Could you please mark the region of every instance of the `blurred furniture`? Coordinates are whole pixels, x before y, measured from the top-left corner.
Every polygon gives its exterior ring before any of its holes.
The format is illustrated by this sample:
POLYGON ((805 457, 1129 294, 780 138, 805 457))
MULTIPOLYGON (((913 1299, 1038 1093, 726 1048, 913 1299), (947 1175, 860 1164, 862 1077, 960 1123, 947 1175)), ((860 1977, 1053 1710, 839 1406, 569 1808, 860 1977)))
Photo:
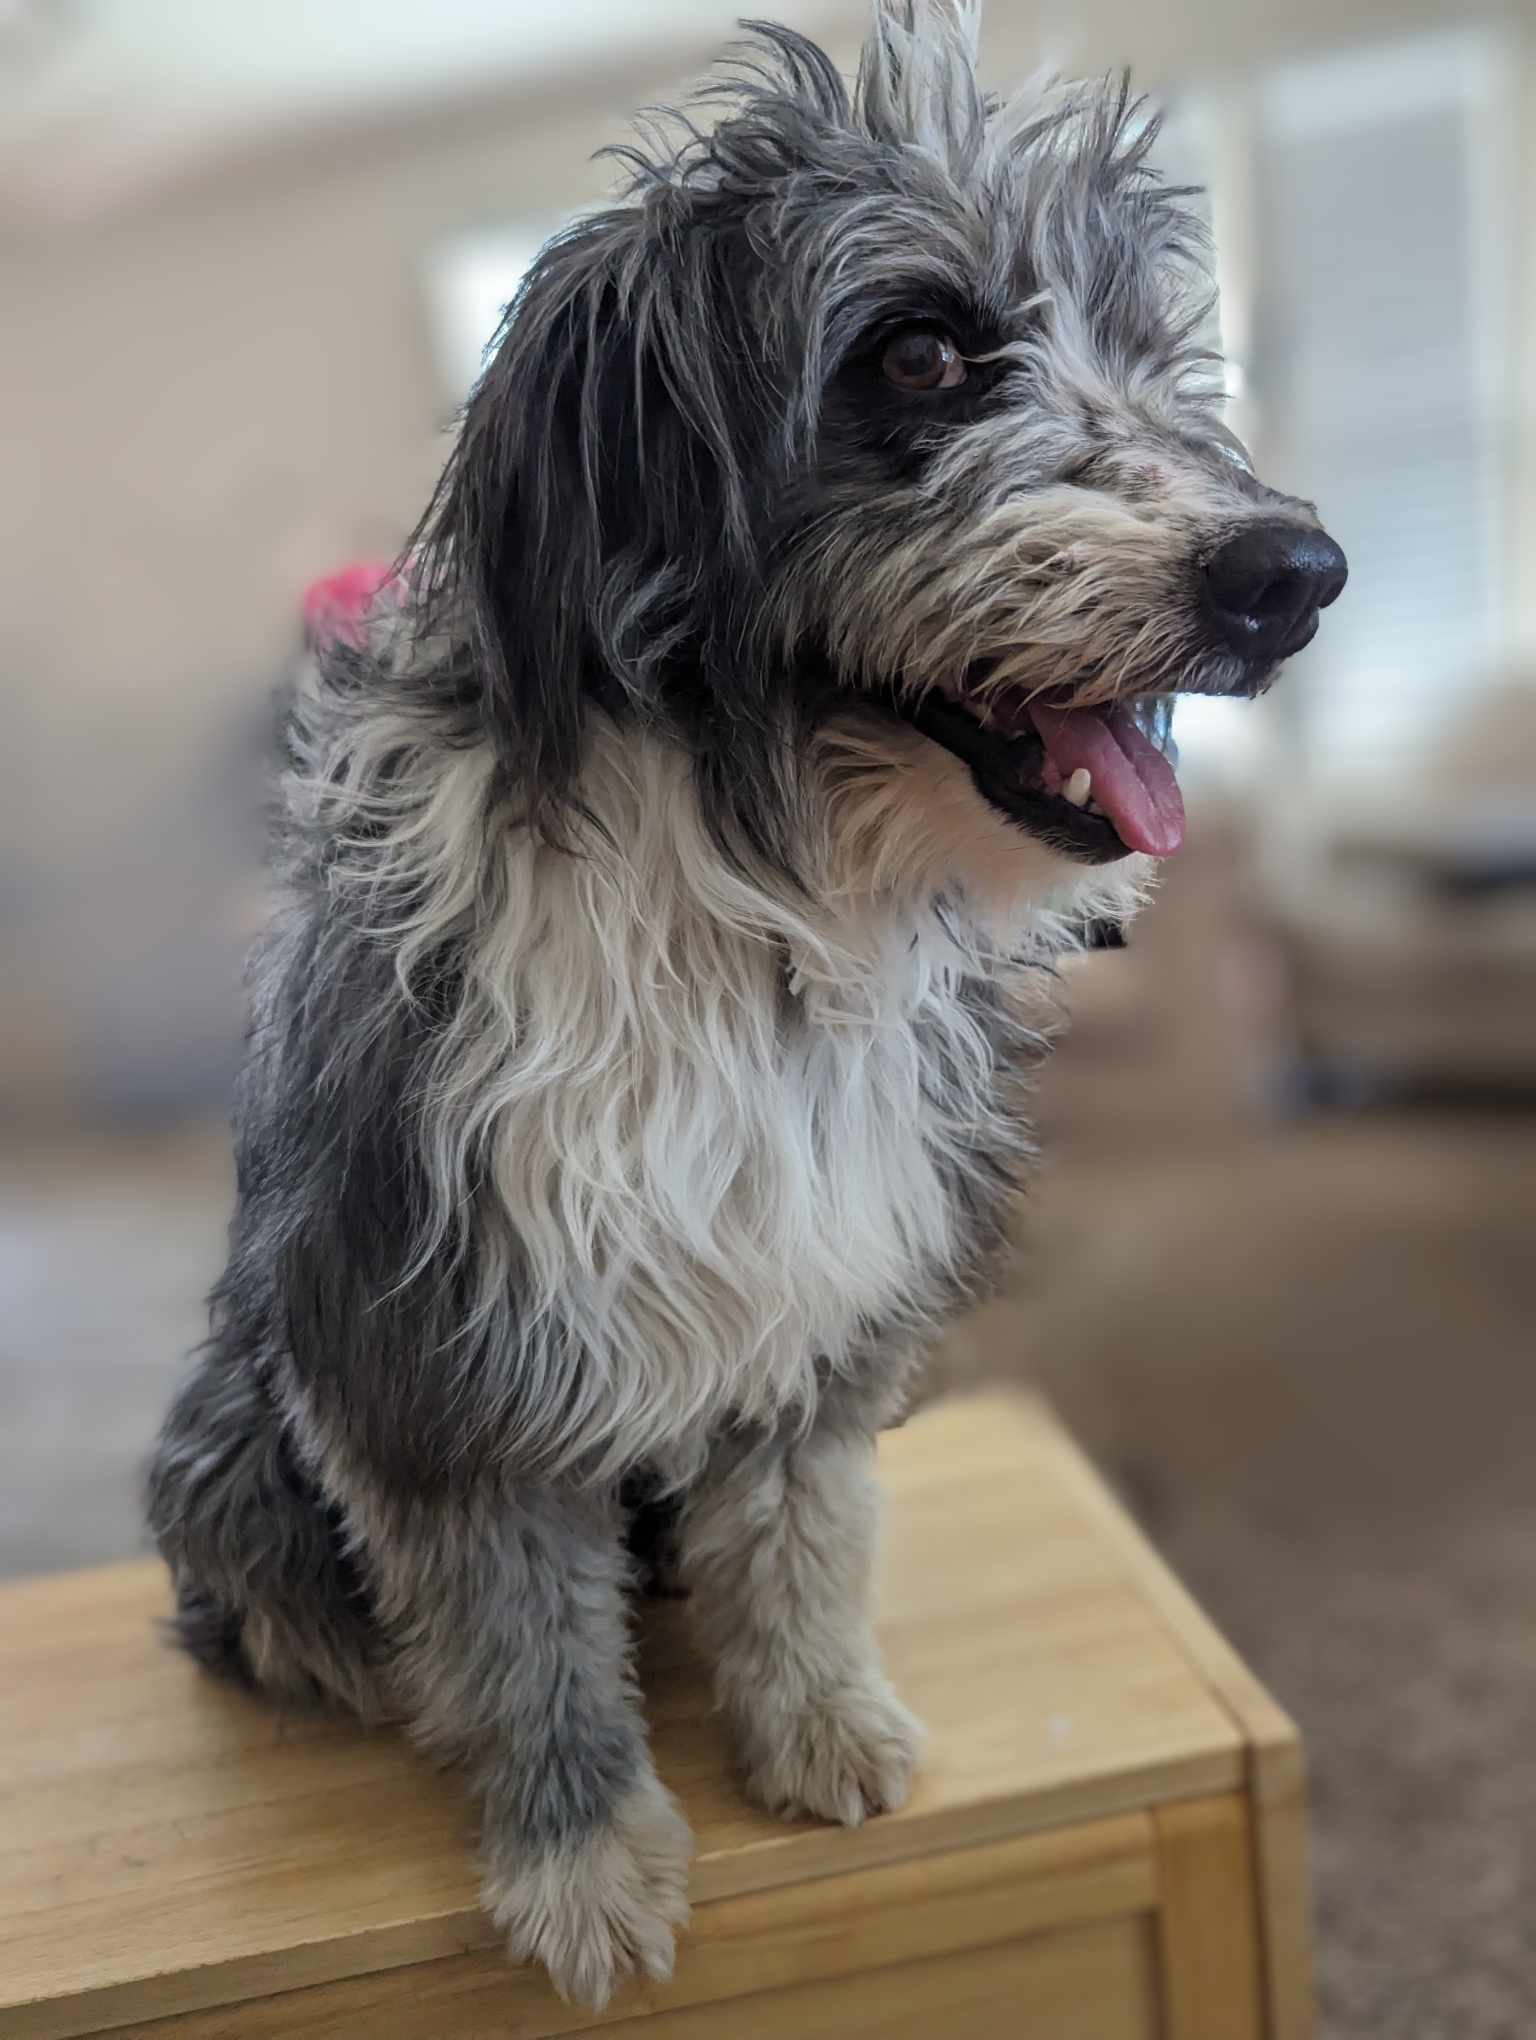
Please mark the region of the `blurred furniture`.
POLYGON ((462 1798, 394 1735, 315 1717, 282 1720, 263 1704, 205 1681, 155 1636, 167 1595, 159 1567, 134 1563, 0 1590, 0 2034, 46 2040, 102 2032, 142 2040, 547 2036, 591 2030, 685 2040, 740 2036, 896 2040, 1301 2040, 1310 2030, 1301 1768, 1294 1732, 1157 1560, 1042 1405, 997 1397, 938 1406, 884 1441, 891 1510, 883 1632, 895 1676, 932 1731, 913 1803, 858 1830, 772 1824, 742 1803, 676 1605, 646 1610, 644 1678, 660 1770, 684 1798, 697 1835, 693 1922, 670 1985, 630 1984, 601 2018, 563 2004, 539 1975, 509 1968, 476 1904, 462 1798))
POLYGON ((1225 1146, 1249 1133, 1260 1115, 1262 1082, 1281 1019, 1275 959, 1256 927, 1250 881, 1251 829, 1241 812, 1209 796, 1193 814, 1187 846, 1160 872, 1155 896, 1126 931, 1124 948, 1090 951, 1064 965, 1064 1001, 1070 1023, 1057 1050, 1036 1079, 1037 1123, 1053 1153, 1124 1155, 1225 1146))
POLYGON ((1331 798, 1315 796, 1293 826, 1305 829, 1305 842, 1286 845, 1283 874, 1273 888, 1276 928, 1287 956, 1302 1088, 1320 1097, 1406 1087, 1530 1092, 1536 1085, 1536 687, 1527 680, 1474 695, 1420 763, 1331 798))
POLYGON ((1524 1090, 1536 1085, 1536 807, 1475 816, 1444 808, 1383 818, 1375 827, 1364 815, 1347 818, 1328 838, 1328 879, 1306 911, 1288 922, 1298 1040, 1314 1080, 1374 1087, 1438 1085, 1524 1090))

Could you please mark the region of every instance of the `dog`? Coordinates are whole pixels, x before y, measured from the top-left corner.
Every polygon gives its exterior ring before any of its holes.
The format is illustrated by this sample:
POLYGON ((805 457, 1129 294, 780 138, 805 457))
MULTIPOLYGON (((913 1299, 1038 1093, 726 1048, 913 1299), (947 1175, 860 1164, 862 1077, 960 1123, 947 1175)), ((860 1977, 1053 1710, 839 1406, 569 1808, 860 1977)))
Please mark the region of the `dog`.
POLYGON ((1221 420, 1201 226, 1150 161, 1154 126, 1122 82, 1033 88, 1004 104, 976 83, 974 14, 914 0, 877 15, 852 88, 811 41, 760 23, 723 79, 718 120, 651 129, 625 150, 626 194, 548 243, 515 298, 424 520, 363 633, 333 632, 292 703, 278 857, 283 897, 252 964, 250 1042, 236 1103, 237 1206, 207 1343, 151 1463, 149 1516, 175 1583, 179 1640, 200 1664, 274 1695, 404 1721, 423 1750, 464 1770, 478 1808, 484 1901, 514 1957, 542 1962, 562 1993, 598 2007, 629 1968, 666 1976, 686 1910, 690 1834, 650 1759, 631 1660, 631 1592, 644 1550, 672 1547, 752 1799, 772 1811, 854 1824, 904 1801, 921 1735, 884 1673, 872 1625, 877 1434, 902 1416, 935 1333, 988 1287, 1030 1151, 1023 1089, 1052 1032, 1058 962, 1096 926, 1125 923, 1184 830, 1167 717, 1175 694, 1255 695, 1311 636, 1347 569, 1310 505, 1267 488, 1221 420))

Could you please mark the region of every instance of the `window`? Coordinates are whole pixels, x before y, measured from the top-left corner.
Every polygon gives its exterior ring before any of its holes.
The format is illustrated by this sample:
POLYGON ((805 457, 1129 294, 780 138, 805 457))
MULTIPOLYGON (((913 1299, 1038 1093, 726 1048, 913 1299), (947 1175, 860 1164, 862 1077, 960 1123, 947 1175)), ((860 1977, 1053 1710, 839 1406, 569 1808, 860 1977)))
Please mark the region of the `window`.
POLYGON ((473 230, 453 237, 433 251, 427 267, 426 292, 436 375, 445 410, 455 411, 462 405, 479 376, 487 349, 500 326, 505 311, 552 226, 544 221, 473 230))

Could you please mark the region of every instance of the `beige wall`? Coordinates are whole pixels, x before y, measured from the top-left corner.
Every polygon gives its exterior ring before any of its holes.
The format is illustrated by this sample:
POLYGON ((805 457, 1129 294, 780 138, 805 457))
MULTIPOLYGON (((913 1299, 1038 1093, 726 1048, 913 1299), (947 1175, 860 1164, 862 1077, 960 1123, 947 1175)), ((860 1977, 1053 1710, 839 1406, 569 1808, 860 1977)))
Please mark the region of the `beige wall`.
POLYGON ((1522 9, 1517 24, 1518 72, 1512 91, 1516 161, 1516 197, 1510 209, 1510 229, 1514 237, 1509 305, 1513 427, 1507 448, 1507 482, 1510 512, 1504 566, 1511 650, 1528 677, 1536 680, 1536 10, 1522 9))
POLYGON ((128 733, 143 692, 207 694, 272 664, 290 643, 296 591, 325 562, 395 545, 418 509, 442 451, 420 290, 419 261, 440 235, 482 219, 557 211, 599 188, 588 152, 617 125, 638 81, 617 85, 594 105, 478 107, 454 121, 373 133, 239 168, 93 226, 1 242, 0 401, 8 485, 0 502, 0 611, 10 660, 24 653, 27 683, 53 717, 67 697, 101 736, 128 733))
POLYGON ((295 647, 299 592, 316 574, 361 554, 393 553, 421 508, 444 448, 421 289, 421 260, 439 237, 484 220, 557 214, 603 188, 589 155, 681 69, 676 64, 529 103, 484 104, 435 121, 369 130, 246 164, 89 225, 0 237, 0 679, 7 699, 0 771, 0 1114, 49 1106, 94 1069, 114 1096, 151 1060, 208 1053, 234 1008, 229 988, 253 825, 247 811, 265 695, 295 647))

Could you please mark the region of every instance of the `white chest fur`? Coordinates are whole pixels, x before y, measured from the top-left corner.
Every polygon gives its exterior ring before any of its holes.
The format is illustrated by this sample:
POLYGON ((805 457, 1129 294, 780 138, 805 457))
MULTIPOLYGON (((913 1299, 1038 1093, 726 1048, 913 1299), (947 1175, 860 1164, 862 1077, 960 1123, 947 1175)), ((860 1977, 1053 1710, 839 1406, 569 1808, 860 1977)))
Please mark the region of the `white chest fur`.
POLYGON ((1002 1142, 990 1041, 956 995, 963 960, 942 935, 868 914, 857 927, 813 920, 804 904, 770 897, 731 872, 702 828, 685 760, 658 745, 600 743, 584 784, 615 849, 579 859, 518 843, 508 851, 504 900, 478 951, 475 1006, 496 1044, 474 1110, 489 1117, 495 1188, 522 1251, 527 1321, 578 1342, 607 1415, 663 1449, 705 1429, 728 1409, 765 1418, 812 1395, 816 1363, 843 1364, 871 1326, 935 1288, 957 1249, 952 1177, 982 1141, 1002 1142))
POLYGON ((750 881, 725 860, 702 822, 689 763, 674 747, 605 726, 593 736, 581 790, 601 829, 579 857, 538 844, 491 812, 489 760, 478 750, 424 754, 390 783, 394 822, 366 880, 408 903, 392 928, 400 972, 451 923, 469 924, 465 992, 435 1054, 420 1124, 433 1207, 421 1260, 470 1222, 481 1312, 503 1319, 514 1295, 518 1368, 550 1424, 546 1454, 688 1454, 727 1411, 764 1419, 813 1397, 818 1366, 843 1366, 892 1313, 919 1318, 964 1249, 954 1189, 966 1168, 1024 1138, 999 1097, 994 1040, 960 992, 966 976, 998 967, 998 950, 969 947, 929 897, 920 911, 829 888, 817 901, 750 881))

